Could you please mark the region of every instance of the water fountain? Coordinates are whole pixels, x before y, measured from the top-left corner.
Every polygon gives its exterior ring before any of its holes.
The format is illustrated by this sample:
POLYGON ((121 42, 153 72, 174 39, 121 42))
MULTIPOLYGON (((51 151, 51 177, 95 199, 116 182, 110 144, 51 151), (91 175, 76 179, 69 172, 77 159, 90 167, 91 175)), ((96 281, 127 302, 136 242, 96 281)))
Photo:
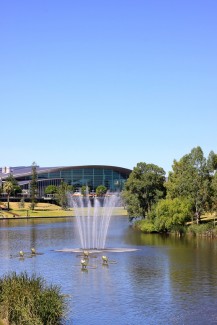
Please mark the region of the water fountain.
POLYGON ((82 257, 82 259, 88 258, 89 254, 105 251, 118 253, 135 251, 137 249, 127 248, 111 248, 106 247, 106 239, 112 214, 115 207, 120 201, 120 193, 108 193, 103 197, 92 197, 87 193, 83 197, 79 192, 76 196, 68 192, 68 202, 69 206, 73 208, 75 212, 77 231, 79 235, 80 241, 80 248, 65 248, 57 250, 59 252, 80 253, 82 257))
POLYGON ((108 231, 109 225, 114 207, 116 206, 120 196, 116 193, 108 193, 103 197, 89 197, 88 193, 84 196, 80 195, 76 196, 69 194, 68 197, 68 201, 71 207, 73 207, 75 212, 78 229, 80 240, 81 250, 101 250, 105 248, 106 238, 108 231))

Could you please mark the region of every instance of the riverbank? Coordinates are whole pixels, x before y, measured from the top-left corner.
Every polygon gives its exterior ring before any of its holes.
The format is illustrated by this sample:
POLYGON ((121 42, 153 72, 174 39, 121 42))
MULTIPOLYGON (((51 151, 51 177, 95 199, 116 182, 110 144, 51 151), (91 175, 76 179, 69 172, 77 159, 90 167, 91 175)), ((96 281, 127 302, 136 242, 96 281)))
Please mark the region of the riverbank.
MULTIPOLYGON (((58 205, 47 203, 38 203, 34 210, 30 210, 30 203, 25 203, 23 207, 19 206, 20 202, 11 202, 10 205, 10 210, 8 211, 5 209, 6 205, 2 203, 1 206, 2 210, 0 210, 0 220, 5 219, 13 219, 34 218, 40 218, 67 217, 75 217, 75 212, 73 208, 71 208, 66 210, 62 210, 58 205)), ((127 211, 122 207, 116 207, 118 208, 114 208, 114 212, 113 213, 114 215, 118 215, 127 216, 127 211)))
POLYGON ((195 221, 188 222, 184 225, 180 225, 178 224, 174 225, 167 229, 165 228, 162 230, 160 232, 154 221, 149 220, 145 219, 138 220, 133 223, 133 227, 143 233, 148 234, 154 233, 163 234, 161 233, 168 234, 173 234, 181 236, 185 235, 196 236, 200 236, 213 238, 217 238, 217 228, 216 215, 214 214, 209 213, 202 216, 201 215, 201 220, 199 224, 196 224, 195 221))

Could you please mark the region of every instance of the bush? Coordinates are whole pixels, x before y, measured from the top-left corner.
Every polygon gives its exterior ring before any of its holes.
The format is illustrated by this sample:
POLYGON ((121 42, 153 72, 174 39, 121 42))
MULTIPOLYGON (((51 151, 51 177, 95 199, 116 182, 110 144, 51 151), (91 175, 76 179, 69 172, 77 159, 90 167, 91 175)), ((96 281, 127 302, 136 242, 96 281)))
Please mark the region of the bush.
POLYGON ((216 236, 216 228, 213 227, 213 223, 207 223, 205 224, 198 224, 200 225, 193 224, 188 227, 188 233, 195 236, 216 236))
POLYGON ((63 319, 65 310, 65 298, 60 292, 60 288, 57 286, 48 286, 42 278, 34 275, 30 278, 25 271, 19 275, 14 272, 8 275, 7 275, 0 279, 0 318, 5 320, 6 324, 23 325, 60 325, 63 319))
POLYGON ((175 225, 171 228, 171 232, 175 234, 180 236, 185 234, 187 230, 187 227, 185 226, 179 225, 175 225))
POLYGON ((18 205, 19 208, 22 209, 25 207, 25 202, 24 197, 22 197, 18 205))
POLYGON ((134 226, 138 229, 145 233, 151 233, 156 232, 156 229, 154 225, 151 221, 142 219, 143 220, 136 221, 134 226))

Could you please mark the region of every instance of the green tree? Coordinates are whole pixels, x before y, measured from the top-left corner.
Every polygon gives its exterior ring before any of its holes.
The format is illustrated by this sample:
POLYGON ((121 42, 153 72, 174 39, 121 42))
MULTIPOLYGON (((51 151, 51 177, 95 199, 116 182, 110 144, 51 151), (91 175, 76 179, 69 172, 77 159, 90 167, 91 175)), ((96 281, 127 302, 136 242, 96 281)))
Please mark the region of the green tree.
POLYGON ((45 194, 53 194, 57 193, 57 186, 53 185, 48 185, 45 189, 45 194))
POLYGON ((212 201, 212 211, 214 214, 214 223, 215 225, 215 221, 217 214, 217 174, 216 172, 212 179, 211 186, 212 193, 211 197, 212 201))
POLYGON ((173 171, 169 173, 168 182, 164 183, 167 189, 167 198, 173 199, 178 197, 184 197, 190 200, 194 214, 196 218, 197 223, 199 223, 201 214, 205 211, 208 211, 210 208, 210 181, 211 179, 207 162, 200 147, 196 147, 191 150, 190 154, 184 156, 178 161, 174 160, 173 167, 172 165, 173 171))
POLYGON ((209 154, 207 161, 207 166, 210 172, 212 173, 212 172, 214 173, 217 169, 217 154, 215 154, 212 150, 209 154))
POLYGON ((3 184, 3 190, 6 194, 7 192, 7 208, 9 211, 10 207, 10 196, 14 188, 13 183, 10 181, 5 181, 3 184))
POLYGON ((38 192, 37 185, 37 166, 35 162, 33 162, 32 167, 32 172, 30 184, 30 194, 31 210, 34 210, 37 202, 37 196, 38 192))
POLYGON ((23 209, 25 206, 25 201, 24 197, 22 197, 18 205, 19 207, 19 208, 23 209))
POLYGON ((155 211, 155 217, 154 221, 155 229, 159 232, 163 231, 165 232, 170 231, 175 228, 176 229, 180 229, 184 226, 187 221, 191 220, 192 211, 191 208, 191 202, 186 198, 177 198, 173 199, 167 199, 161 200, 156 204, 155 211))
POLYGON ((122 196, 123 199, 130 217, 146 217, 152 206, 161 199, 165 197, 165 189, 164 185, 165 179, 165 171, 160 167, 156 165, 152 164, 147 164, 143 162, 139 162, 134 168, 125 184, 125 187, 122 196))
POLYGON ((84 185, 81 187, 81 193, 84 197, 85 196, 89 193, 89 187, 84 185))
POLYGON ((57 188, 56 199, 58 203, 64 211, 67 208, 68 204, 68 192, 70 192, 70 185, 69 185, 66 183, 62 181, 59 187, 57 188))
POLYGON ((104 196, 105 195, 107 191, 107 187, 103 185, 99 185, 98 187, 97 185, 96 191, 96 195, 99 196, 104 196))
POLYGON ((73 192, 72 193, 75 191, 75 187, 72 185, 68 185, 68 187, 67 187, 69 192, 73 192))
POLYGON ((7 178, 6 181, 8 181, 12 183, 13 185, 13 189, 11 193, 11 195, 17 196, 16 195, 22 192, 22 190, 20 186, 19 186, 17 181, 11 173, 7 178))

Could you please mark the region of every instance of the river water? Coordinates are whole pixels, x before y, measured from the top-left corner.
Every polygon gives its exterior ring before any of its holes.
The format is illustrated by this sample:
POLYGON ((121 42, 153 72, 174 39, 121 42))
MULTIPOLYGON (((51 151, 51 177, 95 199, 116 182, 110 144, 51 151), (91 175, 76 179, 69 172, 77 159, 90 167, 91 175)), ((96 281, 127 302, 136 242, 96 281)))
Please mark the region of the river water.
POLYGON ((170 236, 146 235, 133 231, 129 225, 127 217, 113 216, 110 224, 106 247, 111 248, 133 249, 135 250, 120 253, 107 251, 96 255, 90 259, 87 271, 82 271, 80 265, 80 257, 75 253, 57 251, 79 247, 75 218, 56 219, 18 220, 1 220, 0 227, 0 275, 13 271, 19 272, 26 271, 30 274, 35 273, 44 277, 50 283, 60 285, 63 293, 68 295, 67 303, 68 307, 66 320, 64 324, 71 325, 140 325, 145 324, 149 325, 208 324, 217 324, 217 241, 212 239, 186 238, 182 239, 170 236), (101 255, 107 255, 111 264, 103 266, 101 262, 101 255), (32 246, 41 254, 32 258, 28 257, 32 246), (25 252, 25 258, 20 260, 18 256, 21 249, 25 252))

